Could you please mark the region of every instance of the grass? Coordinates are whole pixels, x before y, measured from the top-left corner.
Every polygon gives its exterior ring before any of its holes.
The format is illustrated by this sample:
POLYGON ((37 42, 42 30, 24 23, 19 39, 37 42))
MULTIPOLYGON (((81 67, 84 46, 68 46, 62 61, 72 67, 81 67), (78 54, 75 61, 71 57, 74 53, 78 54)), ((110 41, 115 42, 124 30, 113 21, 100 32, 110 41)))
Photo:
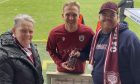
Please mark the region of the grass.
MULTIPOLYGON (((36 40, 46 40, 48 36, 50 30, 54 27, 64 22, 61 16, 62 12, 62 9, 61 11, 63 4, 68 0, 0 0, 0 34, 12 28, 13 23, 13 19, 15 16, 16 15, 20 13, 25 13, 30 15, 34 18, 36 22, 35 28, 35 34, 33 39, 36 40), (2 2, 4 3, 1 3, 2 2)), ((76 0, 80 2, 81 6, 81 12, 83 15, 85 19, 85 22, 88 26, 93 28, 94 31, 98 20, 98 14, 99 8, 103 2, 108 1, 106 0, 76 0)), ((140 25, 136 24, 129 19, 126 19, 130 25, 130 28, 136 32, 137 34, 138 30, 139 26, 140 25)), ((140 7, 140 2, 139 0, 135 0, 135 7, 140 7)), ((117 2, 120 0, 111 0, 117 2)), ((139 36, 140 36, 139 32, 138 35, 139 36)))
MULTIPOLYGON (((37 43, 39 42, 35 43, 38 45, 37 47, 39 51, 40 56, 42 61, 45 60, 51 60, 51 59, 45 49, 46 43, 47 38, 50 30, 54 27, 58 25, 63 23, 63 20, 61 16, 62 12, 62 8, 63 4, 68 0, 0 0, 0 34, 6 31, 11 29, 13 25, 13 18, 18 14, 23 13, 31 15, 35 20, 36 21, 35 28, 35 34, 33 40, 45 40, 45 42, 37 43)), ((103 2, 107 1, 109 0, 76 0, 80 2, 81 8, 81 13, 83 14, 85 21, 86 25, 87 25, 93 29, 94 32, 95 30, 98 19, 98 14, 99 8, 103 2)), ((139 25, 128 18, 126 18, 126 20, 129 24, 130 30, 134 31, 140 39, 140 34, 139 30, 140 25, 139 25)), ((140 1, 138 0, 134 0, 135 2, 135 6, 136 8, 140 8, 140 1)), ((56 71, 50 66, 54 66, 54 64, 50 64, 47 69, 49 71, 56 71)), ((45 75, 46 69, 44 69, 43 72, 44 78, 46 79, 45 75)), ((113 0, 112 1, 118 2, 121 0, 113 0)))

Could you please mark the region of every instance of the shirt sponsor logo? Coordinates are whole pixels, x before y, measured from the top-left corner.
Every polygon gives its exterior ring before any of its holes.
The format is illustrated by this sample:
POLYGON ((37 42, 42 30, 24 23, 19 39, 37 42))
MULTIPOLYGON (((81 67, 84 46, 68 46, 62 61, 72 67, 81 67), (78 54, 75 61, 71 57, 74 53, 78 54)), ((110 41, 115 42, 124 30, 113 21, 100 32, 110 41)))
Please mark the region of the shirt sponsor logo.
POLYGON ((107 48, 107 44, 97 44, 96 49, 106 50, 105 49, 107 48))

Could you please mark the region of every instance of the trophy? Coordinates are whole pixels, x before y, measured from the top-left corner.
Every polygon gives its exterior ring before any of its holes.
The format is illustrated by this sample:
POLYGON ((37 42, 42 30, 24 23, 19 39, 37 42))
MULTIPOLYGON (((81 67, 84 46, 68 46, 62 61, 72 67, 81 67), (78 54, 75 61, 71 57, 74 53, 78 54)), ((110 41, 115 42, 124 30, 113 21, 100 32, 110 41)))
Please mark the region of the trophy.
POLYGON ((75 66, 77 61, 77 57, 75 56, 70 56, 68 60, 67 66, 70 68, 76 69, 75 68, 75 66))

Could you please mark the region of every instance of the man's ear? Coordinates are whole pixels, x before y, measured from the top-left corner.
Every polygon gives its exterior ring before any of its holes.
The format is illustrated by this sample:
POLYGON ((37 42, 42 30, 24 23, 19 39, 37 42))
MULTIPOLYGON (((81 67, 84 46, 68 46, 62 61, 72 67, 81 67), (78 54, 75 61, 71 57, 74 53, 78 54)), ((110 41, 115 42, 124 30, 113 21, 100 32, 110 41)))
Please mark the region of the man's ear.
POLYGON ((62 18, 64 18, 64 14, 62 12, 62 18))
POLYGON ((99 21, 101 16, 99 14, 98 19, 99 21))
POLYGON ((15 34, 15 30, 16 31, 14 26, 12 29, 12 33, 15 34))

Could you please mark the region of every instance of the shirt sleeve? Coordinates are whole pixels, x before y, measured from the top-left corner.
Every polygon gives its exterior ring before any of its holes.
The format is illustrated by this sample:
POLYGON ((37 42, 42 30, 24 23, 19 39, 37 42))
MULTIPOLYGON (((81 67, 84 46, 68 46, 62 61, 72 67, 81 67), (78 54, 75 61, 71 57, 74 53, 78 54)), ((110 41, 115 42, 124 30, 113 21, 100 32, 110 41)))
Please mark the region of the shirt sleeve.
POLYGON ((61 66, 62 61, 63 62, 61 58, 61 57, 57 51, 57 44, 55 35, 51 32, 50 33, 50 34, 48 38, 46 49, 49 53, 51 58, 52 58, 56 65, 57 64, 59 66, 61 66))
POLYGON ((92 41, 94 34, 94 33, 91 29, 90 31, 90 36, 89 34, 90 38, 89 41, 85 47, 80 53, 80 57, 78 57, 82 60, 89 60, 89 55, 92 41))
POLYGON ((90 50, 92 39, 91 40, 86 46, 80 53, 80 57, 78 57, 82 60, 89 60, 89 56, 90 50))

